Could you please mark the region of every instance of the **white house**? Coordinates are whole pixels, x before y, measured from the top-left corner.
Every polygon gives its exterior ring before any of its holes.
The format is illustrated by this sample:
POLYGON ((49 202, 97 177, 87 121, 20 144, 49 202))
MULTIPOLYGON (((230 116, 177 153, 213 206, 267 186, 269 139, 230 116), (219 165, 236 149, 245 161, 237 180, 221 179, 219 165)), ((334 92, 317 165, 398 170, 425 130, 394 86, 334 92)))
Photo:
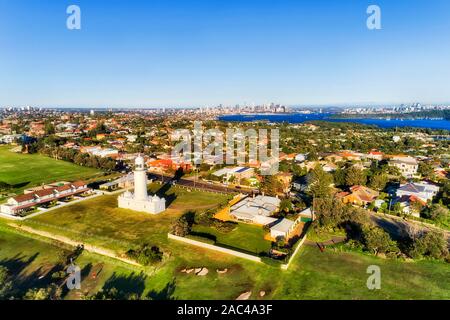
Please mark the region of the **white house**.
POLYGON ((290 238, 291 234, 302 221, 301 217, 299 216, 295 221, 284 218, 280 221, 272 226, 270 228, 270 234, 273 239, 280 240, 286 240, 290 238))
POLYGON ((278 210, 281 202, 280 198, 261 195, 251 197, 247 197, 237 203, 230 208, 230 215, 238 220, 262 225, 266 225, 274 222, 278 219, 270 217, 278 210))
POLYGON ((411 183, 405 184, 400 186, 400 188, 396 190, 396 196, 400 198, 404 196, 412 196, 416 197, 426 203, 428 200, 432 200, 435 195, 439 192, 439 187, 435 185, 425 182, 421 182, 419 183, 411 183))
POLYGON ((304 154, 297 154, 295 157, 295 161, 298 162, 304 162, 306 159, 306 155, 304 154))
POLYGON ((253 168, 245 167, 236 167, 232 168, 223 168, 213 173, 213 175, 219 177, 224 177, 228 182, 232 176, 235 178, 235 182, 239 182, 243 179, 247 179, 252 177, 255 173, 253 168))
POLYGON ((0 212, 12 215, 15 215, 24 211, 28 210, 33 207, 41 205, 67 197, 81 194, 91 190, 84 181, 78 181, 73 183, 69 183, 55 188, 45 186, 40 189, 33 188, 32 190, 24 194, 8 199, 7 203, 0 206, 0 212))
POLYGON ((389 160, 389 165, 398 168, 402 175, 406 178, 413 178, 416 174, 418 170, 418 163, 416 159, 412 157, 394 157, 390 162, 389 160))

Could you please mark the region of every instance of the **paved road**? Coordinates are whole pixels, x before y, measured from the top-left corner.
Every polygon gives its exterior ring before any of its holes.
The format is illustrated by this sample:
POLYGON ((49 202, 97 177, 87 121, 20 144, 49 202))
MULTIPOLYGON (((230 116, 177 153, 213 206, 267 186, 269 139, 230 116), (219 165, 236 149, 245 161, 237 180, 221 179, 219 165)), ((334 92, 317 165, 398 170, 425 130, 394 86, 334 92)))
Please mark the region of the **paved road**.
POLYGON ((244 189, 238 188, 227 187, 208 183, 200 181, 194 181, 181 178, 177 180, 170 176, 163 175, 154 173, 149 173, 149 178, 157 181, 161 181, 164 183, 174 181, 178 185, 193 188, 201 189, 207 191, 214 192, 218 192, 230 194, 238 192, 239 193, 252 194, 252 191, 244 189))

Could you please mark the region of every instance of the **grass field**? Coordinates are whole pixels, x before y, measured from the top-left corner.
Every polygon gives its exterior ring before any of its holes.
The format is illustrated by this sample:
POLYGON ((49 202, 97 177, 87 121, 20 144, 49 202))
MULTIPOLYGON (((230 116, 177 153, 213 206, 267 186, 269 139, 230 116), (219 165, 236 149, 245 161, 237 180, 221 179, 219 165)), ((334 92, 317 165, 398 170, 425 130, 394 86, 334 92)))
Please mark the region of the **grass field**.
POLYGON ((96 245, 113 249, 121 253, 141 243, 159 244, 164 248, 169 249, 167 235, 173 223, 185 212, 189 210, 200 211, 216 207, 219 203, 228 201, 229 196, 225 195, 195 191, 190 192, 178 187, 167 188, 156 183, 149 186, 151 192, 156 192, 167 199, 167 209, 163 214, 153 215, 117 208, 117 195, 107 195, 85 201, 38 216, 23 223, 31 227, 63 235, 73 239, 88 241, 96 245))
POLYGON ((271 247, 271 242, 264 239, 265 232, 262 227, 243 223, 239 223, 237 227, 233 231, 226 233, 217 230, 213 228, 199 225, 195 225, 193 229, 194 232, 202 234, 207 234, 214 237, 217 244, 220 244, 247 251, 254 254, 267 253, 271 247))
MULTIPOLYGON (((82 291, 69 291, 66 298, 79 299, 82 292, 89 295, 103 288, 115 287, 123 291, 154 299, 234 299, 243 292, 252 291, 252 298, 258 299, 260 290, 266 291, 265 299, 450 299, 450 266, 443 262, 423 261, 410 263, 379 258, 355 252, 340 252, 329 247, 322 253, 315 247, 304 246, 286 272, 278 268, 241 259, 231 256, 168 240, 167 234, 173 221, 187 210, 205 210, 228 200, 227 196, 195 191, 189 192, 178 187, 165 188, 153 183, 150 190, 163 192, 170 206, 166 212, 155 216, 116 208, 116 195, 99 197, 50 212, 21 223, 44 230, 121 252, 144 241, 159 246, 166 253, 163 262, 155 267, 134 267, 113 259, 85 252, 75 261, 83 271, 82 291), (367 275, 366 270, 369 265, 380 265, 382 279, 381 290, 368 290, 366 286, 367 275), (211 271, 204 277, 181 273, 182 268, 205 267, 211 271), (228 268, 228 273, 219 274, 214 270, 228 268), (101 270, 97 277, 91 277, 92 270, 101 270)), ((49 277, 35 280, 53 268, 58 259, 58 252, 67 248, 37 237, 25 236, 13 232, 5 225, 11 221, 0 219, 0 265, 6 265, 14 272, 18 280, 17 284, 21 291, 34 286, 44 286, 49 277)), ((238 230, 244 233, 220 235, 221 241, 235 245, 240 243, 247 248, 251 242, 261 239, 255 230, 248 230, 240 225, 238 230), (241 235, 254 231, 254 238, 241 235)))
POLYGON ((11 192, 20 192, 25 188, 61 180, 66 180, 87 179, 99 173, 97 169, 82 167, 68 162, 57 160, 37 154, 30 155, 10 152, 11 146, 0 146, 0 180, 14 186, 11 192))
MULTIPOLYGON (((82 270, 82 289, 68 292, 67 299, 79 299, 83 294, 90 295, 102 288, 115 287, 122 291, 156 299, 235 299, 241 292, 252 291, 252 298, 259 299, 258 292, 263 289, 266 293, 265 299, 450 299, 449 266, 443 263, 427 261, 412 263, 399 262, 351 252, 335 252, 329 248, 323 253, 314 247, 304 246, 289 270, 285 271, 265 265, 246 261, 182 245, 184 254, 173 255, 156 269, 150 269, 133 267, 111 259, 85 252, 75 262, 82 270), (382 281, 380 290, 368 290, 366 286, 366 270, 369 265, 380 265, 382 281), (183 267, 206 266, 211 271, 207 276, 203 277, 181 273, 183 267), (228 273, 219 275, 215 272, 215 268, 229 268, 228 273), (94 279, 91 273, 95 270, 102 270, 94 279)), ((67 249, 48 242, 15 233, 4 227, 4 222, 0 222, 0 264, 8 267, 14 274, 18 297, 29 288, 45 286, 50 280, 50 272, 58 261, 58 252, 67 249)))

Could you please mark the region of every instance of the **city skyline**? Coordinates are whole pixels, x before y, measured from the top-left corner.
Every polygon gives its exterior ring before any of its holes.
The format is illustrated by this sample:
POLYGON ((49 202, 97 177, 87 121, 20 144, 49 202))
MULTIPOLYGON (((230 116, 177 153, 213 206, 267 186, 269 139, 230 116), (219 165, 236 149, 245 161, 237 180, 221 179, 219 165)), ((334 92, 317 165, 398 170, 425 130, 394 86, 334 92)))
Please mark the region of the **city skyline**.
POLYGON ((177 1, 143 3, 136 0, 126 6, 115 1, 107 5, 85 1, 55 3, 51 1, 20 3, 0 0, 0 10, 7 13, 0 23, 0 34, 4 43, 0 58, 0 105, 5 106, 77 107, 96 108, 100 107, 123 108, 134 106, 145 108, 229 105, 274 102, 289 106, 317 106, 384 105, 420 102, 424 104, 449 104, 450 98, 446 83, 450 75, 450 45, 446 39, 450 26, 446 13, 450 8, 448 1, 435 1, 431 4, 419 1, 375 2, 364 1, 339 3, 321 0, 317 1, 284 1, 277 3, 262 1, 211 3, 204 1, 188 4, 177 1), (367 7, 375 3, 381 8, 382 30, 370 30, 366 27, 367 7), (66 29, 67 6, 77 4, 81 10, 81 30, 66 29))

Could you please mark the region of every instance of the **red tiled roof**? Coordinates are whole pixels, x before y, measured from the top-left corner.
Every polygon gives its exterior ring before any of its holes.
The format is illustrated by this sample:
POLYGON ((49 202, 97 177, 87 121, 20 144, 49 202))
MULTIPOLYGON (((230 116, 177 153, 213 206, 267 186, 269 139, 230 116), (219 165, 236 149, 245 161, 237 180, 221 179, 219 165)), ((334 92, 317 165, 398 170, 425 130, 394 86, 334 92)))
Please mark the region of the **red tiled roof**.
POLYGON ((61 192, 69 190, 72 188, 71 185, 72 184, 65 184, 67 185, 60 186, 56 188, 56 191, 61 192))
POLYGON ((12 198, 19 203, 31 200, 35 199, 34 198, 34 193, 30 193, 26 194, 22 194, 12 198))
POLYGON ((73 183, 70 184, 77 188, 82 187, 83 187, 87 184, 85 182, 80 180, 81 181, 77 181, 73 183))
POLYGON ((41 197, 47 196, 53 194, 54 188, 48 188, 50 189, 46 189, 35 191, 34 193, 36 196, 41 197))

